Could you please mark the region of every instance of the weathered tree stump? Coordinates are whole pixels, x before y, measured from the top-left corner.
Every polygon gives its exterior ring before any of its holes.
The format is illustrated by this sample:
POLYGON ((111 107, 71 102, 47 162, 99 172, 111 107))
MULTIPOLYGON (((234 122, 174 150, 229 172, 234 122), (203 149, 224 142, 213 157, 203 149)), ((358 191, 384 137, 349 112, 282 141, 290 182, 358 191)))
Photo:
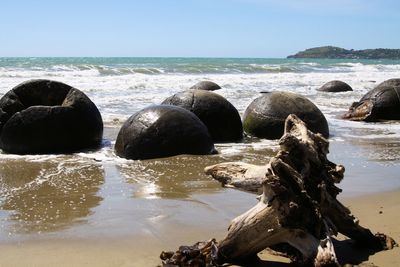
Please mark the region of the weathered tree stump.
POLYGON ((359 225, 357 219, 335 198, 342 190, 334 185, 338 183, 343 179, 344 167, 330 162, 327 158, 329 143, 321 134, 315 134, 308 130, 304 123, 294 115, 289 115, 285 124, 285 133, 279 142, 281 150, 264 166, 259 166, 237 162, 217 164, 206 168, 205 172, 219 181, 224 185, 253 193, 261 193, 258 203, 248 211, 232 220, 226 237, 218 242, 213 241, 199 243, 191 247, 182 247, 175 253, 163 253, 162 257, 164 266, 218 266, 218 264, 240 262, 252 258, 265 248, 276 250, 301 263, 312 264, 316 266, 339 266, 331 238, 340 232, 364 246, 379 250, 390 249, 396 244, 394 240, 383 234, 372 235, 371 231, 359 225))

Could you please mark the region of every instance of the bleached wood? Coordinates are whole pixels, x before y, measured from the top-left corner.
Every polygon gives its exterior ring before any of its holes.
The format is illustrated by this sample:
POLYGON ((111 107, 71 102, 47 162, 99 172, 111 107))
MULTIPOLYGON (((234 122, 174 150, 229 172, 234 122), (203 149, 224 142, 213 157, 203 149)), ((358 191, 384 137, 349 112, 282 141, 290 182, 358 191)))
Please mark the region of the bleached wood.
POLYGON ((322 135, 312 133, 300 119, 294 115, 289 115, 285 124, 285 132, 279 142, 280 148, 276 156, 272 157, 266 165, 259 166, 240 162, 231 162, 218 164, 204 168, 205 172, 226 186, 254 193, 260 194, 259 201, 254 207, 232 220, 225 238, 217 242, 208 242, 204 253, 204 246, 196 245, 190 248, 199 251, 194 258, 189 257, 186 249, 181 249, 170 257, 165 257, 164 265, 173 264, 180 266, 212 266, 223 263, 242 261, 253 257, 259 252, 267 248, 276 249, 304 263, 313 264, 317 266, 335 266, 339 265, 331 238, 339 232, 353 239, 363 245, 377 249, 385 249, 390 248, 389 244, 395 244, 394 240, 382 234, 373 235, 369 229, 362 227, 348 209, 339 202, 336 197, 342 191, 335 185, 343 179, 344 167, 331 162, 326 158, 329 151, 329 142, 322 135), (285 251, 286 246, 281 244, 287 244, 296 250, 285 251), (196 263, 202 262, 206 265, 193 265, 192 261, 196 263))

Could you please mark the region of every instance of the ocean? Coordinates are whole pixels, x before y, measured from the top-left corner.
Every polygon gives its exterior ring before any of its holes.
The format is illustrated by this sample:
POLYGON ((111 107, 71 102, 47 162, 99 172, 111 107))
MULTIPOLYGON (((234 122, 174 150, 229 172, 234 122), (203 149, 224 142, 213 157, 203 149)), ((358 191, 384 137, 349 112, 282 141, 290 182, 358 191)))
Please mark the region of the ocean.
POLYGON ((400 164, 400 123, 396 121, 373 123, 344 121, 340 117, 351 105, 380 82, 392 78, 400 78, 400 61, 378 60, 277 59, 227 58, 0 58, 0 97, 19 83, 32 79, 50 79, 64 82, 81 90, 88 95, 100 110, 105 124, 105 131, 102 148, 97 151, 77 153, 70 155, 34 155, 20 156, 0 153, 0 242, 57 238, 97 238, 101 236, 113 236, 140 235, 159 243, 168 242, 167 234, 183 228, 188 231, 196 229, 201 233, 215 225, 227 225, 230 219, 251 207, 256 201, 253 195, 224 188, 203 173, 205 166, 227 161, 242 161, 264 165, 278 149, 278 141, 247 138, 241 143, 216 144, 219 155, 203 156, 183 156, 143 161, 134 161, 118 158, 112 151, 119 128, 128 117, 147 106, 160 103, 166 98, 177 92, 188 89, 201 80, 212 80, 223 88, 215 92, 223 96, 235 106, 241 115, 253 99, 260 96, 260 92, 280 90, 298 93, 308 98, 317 105, 327 118, 331 134, 329 159, 346 167, 345 180, 338 186, 344 189, 343 195, 355 195, 392 190, 400 187, 398 172, 400 164), (342 80, 353 88, 353 92, 331 93, 315 91, 330 80, 342 80))
POLYGON ((386 79, 400 76, 400 61, 380 60, 381 61, 363 60, 289 59, 205 58, 0 58, 0 96, 18 84, 29 79, 44 78, 61 81, 71 85, 85 92, 96 104, 101 112, 106 125, 111 124, 116 120, 123 120, 139 110, 151 104, 157 104, 167 97, 179 91, 185 90, 200 80, 211 80, 219 84, 223 89, 217 92, 225 97, 242 113, 250 102, 262 91, 284 90, 302 94, 315 102, 328 118, 334 119, 336 116, 378 83, 386 79), (343 80, 353 87, 354 92, 336 95, 317 93, 316 89, 326 82, 335 79, 343 80))

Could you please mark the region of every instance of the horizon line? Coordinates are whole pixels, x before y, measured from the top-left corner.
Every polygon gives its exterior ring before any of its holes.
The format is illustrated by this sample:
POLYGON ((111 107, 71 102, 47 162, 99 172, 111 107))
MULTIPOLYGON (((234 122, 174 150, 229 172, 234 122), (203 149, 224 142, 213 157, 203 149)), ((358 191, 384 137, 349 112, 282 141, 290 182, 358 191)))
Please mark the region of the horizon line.
POLYGON ((286 59, 286 57, 274 57, 252 56, 89 56, 79 56, 75 55, 71 56, 4 56, 0 55, 0 58, 189 58, 197 58, 218 59, 271 59, 286 59))

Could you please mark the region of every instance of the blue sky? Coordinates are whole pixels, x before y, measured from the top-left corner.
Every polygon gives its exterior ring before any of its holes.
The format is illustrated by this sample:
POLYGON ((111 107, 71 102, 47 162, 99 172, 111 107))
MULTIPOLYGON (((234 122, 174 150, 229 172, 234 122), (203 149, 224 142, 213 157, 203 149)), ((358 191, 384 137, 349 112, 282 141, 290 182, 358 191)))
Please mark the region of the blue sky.
POLYGON ((284 57, 306 48, 327 45, 358 49, 369 48, 400 48, 399 28, 400 24, 400 1, 396 0, 203 0, 125 0, 94 1, 90 0, 49 1, 45 0, 6 0, 0 2, 0 56, 128 56, 241 57, 284 57))

